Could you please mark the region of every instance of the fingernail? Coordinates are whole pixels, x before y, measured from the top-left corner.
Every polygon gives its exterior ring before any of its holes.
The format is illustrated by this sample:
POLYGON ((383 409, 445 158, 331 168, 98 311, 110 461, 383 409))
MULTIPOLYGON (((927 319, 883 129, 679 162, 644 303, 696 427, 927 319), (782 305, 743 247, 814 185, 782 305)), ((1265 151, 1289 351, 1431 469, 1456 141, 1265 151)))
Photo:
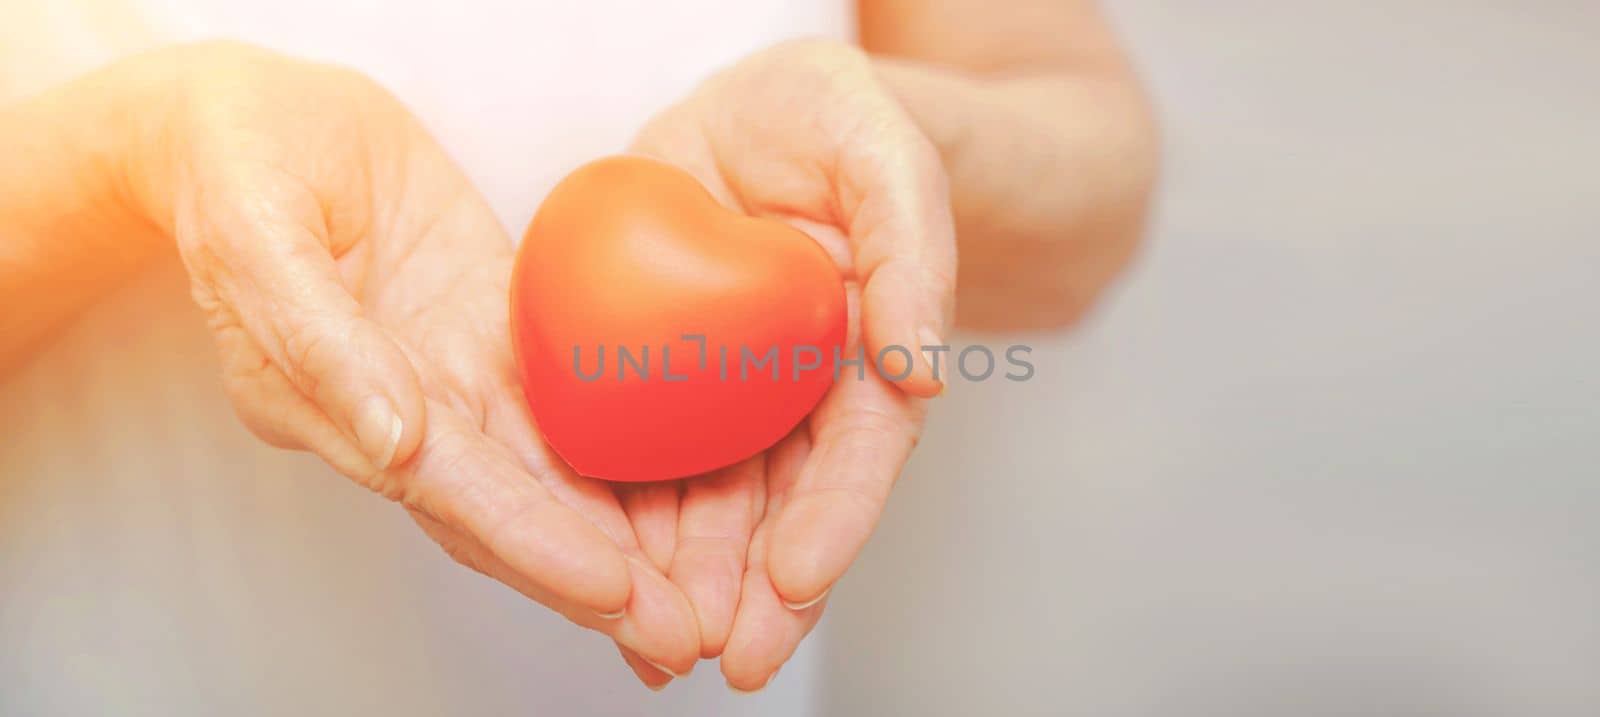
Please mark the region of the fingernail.
POLYGON ((831 585, 830 588, 808 601, 801 603, 792 603, 788 601, 782 601, 785 606, 791 610, 796 611, 803 610, 812 606, 823 600, 831 590, 831 585))
POLYGON ((677 673, 663 665, 654 662, 640 656, 641 659, 656 669, 667 674, 680 678, 689 676, 693 670, 693 666, 690 667, 689 670, 681 674, 677 673))
POLYGON ((669 680, 658 685, 652 685, 648 683, 644 683, 647 688, 654 692, 659 692, 665 689, 673 681, 669 680))
POLYGON ((403 429, 401 420, 387 399, 379 395, 374 395, 363 400, 356 411, 354 425, 357 440, 364 453, 370 457, 379 471, 389 467, 397 450, 403 429))
POLYGON ((626 613, 626 607, 623 608, 611 613, 602 613, 595 610, 595 615, 600 618, 606 620, 614 620, 621 619, 626 613))

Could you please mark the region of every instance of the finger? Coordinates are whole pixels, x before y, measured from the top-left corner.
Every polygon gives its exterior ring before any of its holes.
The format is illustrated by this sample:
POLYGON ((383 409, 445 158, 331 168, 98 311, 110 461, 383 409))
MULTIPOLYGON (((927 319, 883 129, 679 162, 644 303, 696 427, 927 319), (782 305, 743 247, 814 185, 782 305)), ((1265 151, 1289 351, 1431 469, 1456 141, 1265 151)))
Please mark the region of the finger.
POLYGON ((739 597, 750 537, 764 499, 762 482, 765 465, 764 456, 758 456, 707 475, 686 479, 677 524, 676 548, 668 575, 686 596, 694 610, 698 622, 701 657, 711 659, 721 653, 731 630, 739 597))
POLYGON ((698 655, 699 647, 695 616, 687 599, 646 557, 609 483, 577 476, 536 434, 526 405, 513 386, 508 385, 487 403, 486 430, 499 439, 555 498, 589 520, 626 555, 633 594, 616 629, 609 633, 668 672, 687 675, 698 655))
MULTIPOLYGON (((601 616, 591 609, 562 598, 547 586, 513 567, 471 537, 424 513, 412 510, 413 516, 426 533, 442 546, 455 561, 502 583, 557 612, 578 625, 605 634, 662 673, 674 673, 667 665, 675 665, 681 675, 687 675, 693 668, 692 632, 680 635, 678 641, 656 639, 660 614, 688 610, 678 593, 659 576, 644 576, 633 590, 626 610, 619 611, 619 616, 601 616)), ((630 570, 637 563, 630 560, 630 570)))
POLYGON ((657 570, 637 556, 629 556, 630 575, 635 586, 633 598, 629 601, 626 614, 611 634, 624 644, 637 651, 657 668, 679 677, 685 677, 691 673, 699 657, 699 645, 692 608, 679 589, 657 570))
POLYGON ((236 313, 240 324, 296 388, 314 402, 366 456, 375 471, 409 459, 422 439, 424 415, 422 394, 413 367, 387 333, 367 317, 342 278, 331 251, 319 204, 309 193, 284 190, 271 181, 225 179, 205 217, 203 226, 191 221, 178 228, 193 277, 236 313))
POLYGON ((239 418, 252 433, 265 442, 278 448, 315 450, 331 442, 354 460, 333 464, 342 472, 354 476, 367 475, 369 463, 344 437, 337 427, 291 384, 287 378, 261 351, 252 338, 237 325, 220 325, 214 320, 213 336, 221 359, 223 385, 239 418))
POLYGON ((889 493, 917 440, 922 420, 922 401, 908 395, 869 373, 865 380, 838 381, 808 421, 812 448, 774 521, 767 560, 773 586, 786 604, 799 609, 820 599, 849 566, 869 538, 888 499, 889 493))
MULTIPOLYGON (((496 580, 534 601, 566 616, 573 608, 573 604, 558 597, 549 589, 535 580, 512 569, 473 539, 420 511, 408 508, 407 512, 428 537, 441 547, 448 557, 467 568, 496 580)), ((577 616, 567 616, 571 619, 577 616)))
POLYGON ((768 451, 766 455, 764 490, 766 497, 762 512, 762 521, 779 515, 798 482, 803 469, 810 457, 812 450, 812 439, 809 419, 768 451))
POLYGON ((693 175, 718 203, 729 209, 742 213, 749 212, 724 176, 702 133, 702 124, 691 119, 692 109, 681 104, 667 108, 642 129, 629 145, 628 152, 663 161, 693 175))
POLYGON ((823 611, 822 601, 799 612, 788 608, 774 589, 768 573, 768 563, 762 556, 771 537, 771 522, 766 520, 757 530, 751 545, 751 560, 744 575, 739 608, 721 662, 721 670, 729 687, 740 692, 757 692, 769 684, 783 664, 790 658, 800 642, 815 626, 823 611))
POLYGON ((672 563, 677 537, 679 509, 679 493, 683 486, 683 481, 662 481, 658 482, 616 485, 615 490, 622 508, 627 515, 643 553, 655 567, 663 573, 667 572, 672 563))
POLYGON ((618 643, 617 645, 619 652, 626 663, 645 686, 653 691, 659 691, 667 686, 673 679, 672 675, 656 668, 632 650, 618 643))
POLYGON ((897 107, 883 110, 884 121, 864 124, 866 134, 849 140, 841 157, 837 181, 852 245, 856 277, 862 284, 863 328, 866 346, 884 375, 915 396, 937 396, 949 369, 935 364, 938 353, 929 347, 941 346, 953 311, 956 269, 956 242, 945 175, 938 153, 897 107))
MULTIPOLYGON (((692 172, 723 205, 749 213, 806 218, 844 225, 851 241, 854 273, 864 287, 866 347, 904 390, 922 397, 938 395, 947 371, 934 365, 939 353, 921 347, 942 345, 953 309, 956 271, 956 242, 945 171, 937 150, 905 111, 883 87, 846 93, 821 116, 796 114, 779 118, 741 113, 736 105, 713 110, 708 121, 690 119, 703 110, 691 103, 674 107, 653 121, 634 143, 634 150, 670 161, 692 172), (748 151, 749 143, 728 141, 751 134, 776 141, 774 153, 748 151)), ((832 80, 854 74, 871 78, 870 59, 856 52, 844 57, 830 52, 821 93, 835 90, 832 80)))
POLYGON ((470 538, 516 574, 550 591, 558 599, 574 603, 600 615, 614 615, 628 607, 634 583, 631 566, 617 545, 589 521, 559 501, 521 467, 508 450, 440 404, 430 411, 433 420, 413 462, 384 473, 378 489, 470 538))

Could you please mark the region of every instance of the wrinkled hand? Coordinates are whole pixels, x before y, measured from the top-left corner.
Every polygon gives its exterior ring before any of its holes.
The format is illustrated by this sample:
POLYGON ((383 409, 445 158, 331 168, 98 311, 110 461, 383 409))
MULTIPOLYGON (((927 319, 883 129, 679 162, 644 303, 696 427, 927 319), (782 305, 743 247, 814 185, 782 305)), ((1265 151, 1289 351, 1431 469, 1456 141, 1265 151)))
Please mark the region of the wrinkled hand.
MULTIPOLYGON (((863 343, 870 361, 886 346, 905 346, 915 358, 909 378, 892 384, 869 369, 865 381, 846 370, 807 421, 774 448, 739 465, 682 481, 617 487, 645 553, 689 597, 699 621, 702 656, 722 656, 722 671, 731 686, 748 691, 765 686, 819 619, 828 591, 866 543, 923 425, 922 399, 942 390, 920 346, 941 344, 952 308, 956 262, 955 242, 943 170, 933 147, 878 82, 867 57, 854 46, 822 42, 794 42, 759 53, 709 80, 690 97, 656 117, 638 136, 632 151, 666 160, 691 172, 726 206, 753 215, 783 219, 806 231, 833 254, 844 272, 851 306, 848 357, 863 343)), ((634 662, 634 669, 647 684, 664 685, 671 677, 634 662)), ((887 375, 905 373, 894 352, 885 355, 887 375)))
POLYGON ((244 424, 270 444, 314 452, 347 476, 406 507, 420 526, 454 558, 509 585, 579 624, 612 636, 628 655, 687 673, 699 653, 694 615, 687 600, 647 558, 610 486, 575 476, 539 439, 515 378, 508 334, 507 302, 513 247, 478 192, 405 108, 374 83, 348 70, 300 62, 242 45, 210 44, 162 51, 127 61, 170 78, 161 133, 141 143, 131 169, 133 192, 152 220, 174 237, 222 356, 227 390, 244 424))

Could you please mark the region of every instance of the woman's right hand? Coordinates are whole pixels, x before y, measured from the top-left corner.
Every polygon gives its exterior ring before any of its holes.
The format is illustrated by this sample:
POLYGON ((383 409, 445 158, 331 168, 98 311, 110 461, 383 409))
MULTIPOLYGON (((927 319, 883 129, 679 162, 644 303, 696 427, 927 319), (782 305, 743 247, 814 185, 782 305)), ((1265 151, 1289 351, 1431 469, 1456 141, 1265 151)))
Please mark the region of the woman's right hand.
POLYGON ((129 204, 176 243, 221 354, 226 388, 241 419, 257 436, 276 446, 313 451, 347 477, 407 507, 419 525, 455 559, 602 633, 638 657, 682 675, 691 669, 700 650, 694 613, 680 591, 644 558, 627 517, 607 485, 574 475, 539 438, 514 375, 507 314, 513 245, 469 180, 403 106, 377 84, 355 73, 236 44, 214 43, 163 50, 123 61, 89 80, 116 85, 120 78, 154 87, 137 111, 159 113, 125 157, 129 204))

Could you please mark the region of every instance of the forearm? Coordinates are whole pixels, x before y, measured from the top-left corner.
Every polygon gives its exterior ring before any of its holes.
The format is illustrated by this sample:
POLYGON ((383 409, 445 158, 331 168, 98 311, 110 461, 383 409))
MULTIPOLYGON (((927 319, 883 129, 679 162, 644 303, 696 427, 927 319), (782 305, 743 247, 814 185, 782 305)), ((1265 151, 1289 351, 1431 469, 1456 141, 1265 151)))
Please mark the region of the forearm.
POLYGON ((0 108, 0 236, 0 352, 1 371, 49 331, 133 271, 160 247, 162 234, 140 211, 145 155, 157 151, 163 108, 170 105, 162 95, 168 83, 154 63, 123 63, 57 87, 35 97, 0 108))
POLYGON ((1140 89, 1125 70, 1112 66, 1004 77, 972 75, 913 61, 878 58, 879 73, 941 153, 951 184, 953 208, 962 244, 1031 241, 1070 235, 1087 240, 1137 234, 1155 161, 1151 121, 1140 89))
POLYGON ((1057 327, 1074 323, 1126 264, 1138 242, 1155 173, 1158 143, 1148 102, 1108 23, 1091 0, 860 0, 862 45, 874 56, 880 78, 940 152, 949 179, 960 254, 958 320, 969 326, 1003 329, 1057 327))

